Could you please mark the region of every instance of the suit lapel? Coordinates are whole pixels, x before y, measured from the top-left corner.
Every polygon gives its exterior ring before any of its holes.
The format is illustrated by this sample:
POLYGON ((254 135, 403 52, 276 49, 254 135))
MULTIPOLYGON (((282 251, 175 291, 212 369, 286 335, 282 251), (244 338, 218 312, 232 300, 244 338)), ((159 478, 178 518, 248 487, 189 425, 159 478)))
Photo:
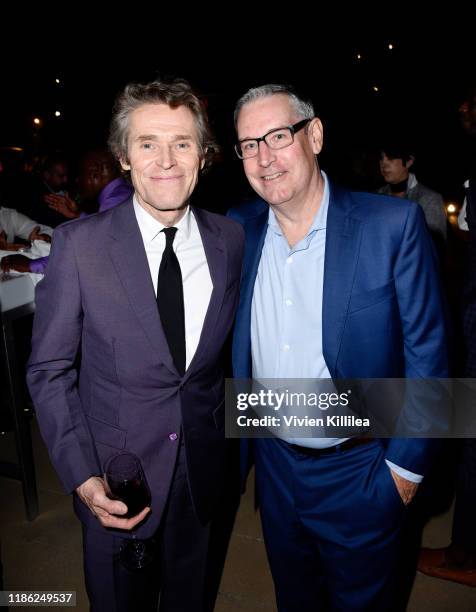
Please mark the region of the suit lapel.
POLYGON ((227 250, 219 228, 215 225, 206 211, 192 206, 192 211, 197 222, 201 237, 213 286, 212 292, 203 325, 198 346, 184 377, 185 380, 206 353, 207 348, 213 337, 213 333, 217 322, 224 296, 227 282, 228 258, 227 250))
POLYGON ((137 319, 154 351, 158 353, 160 359, 172 373, 177 374, 169 349, 160 320, 148 262, 144 247, 142 238, 133 208, 132 199, 129 202, 114 209, 111 218, 111 224, 108 247, 112 262, 115 269, 137 319))
POLYGON ((263 212, 247 220, 244 226, 245 232, 245 247, 239 305, 237 313, 233 346, 233 359, 235 375, 242 378, 251 377, 251 309, 254 287, 267 230, 267 222, 269 213, 268 206, 263 212))
POLYGON ((330 198, 326 229, 326 245, 324 269, 323 310, 323 352, 326 363, 332 376, 337 377, 342 375, 337 369, 337 363, 344 327, 348 313, 350 298, 359 256, 362 228, 362 222, 351 215, 352 201, 349 193, 330 184, 330 198))

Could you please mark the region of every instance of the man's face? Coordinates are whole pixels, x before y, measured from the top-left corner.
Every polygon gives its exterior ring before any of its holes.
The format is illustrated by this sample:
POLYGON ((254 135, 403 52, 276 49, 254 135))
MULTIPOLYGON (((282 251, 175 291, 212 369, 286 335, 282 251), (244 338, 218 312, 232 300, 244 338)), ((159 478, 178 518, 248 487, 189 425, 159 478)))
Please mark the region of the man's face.
POLYGON ((380 158, 380 171, 385 181, 390 184, 397 184, 407 179, 409 174, 409 161, 406 165, 401 158, 390 158, 383 152, 380 158))
POLYGON ((466 99, 460 107, 459 109, 461 124, 464 130, 471 136, 476 137, 476 96, 466 99))
POLYGON ((97 199, 100 193, 108 183, 109 183, 116 177, 118 173, 112 158, 98 153, 90 153, 81 162, 78 177, 78 186, 81 197, 91 199, 97 199))
MULTIPOLYGON (((318 186, 319 172, 315 156, 322 149, 322 125, 317 118, 307 128, 295 134, 293 143, 288 147, 276 150, 269 148, 265 142, 260 142, 258 154, 254 157, 243 160, 244 171, 253 189, 270 205, 278 205, 290 202, 305 201, 318 186)), ((280 94, 256 100, 245 105, 240 111, 237 124, 237 132, 238 140, 261 137, 271 130, 292 125, 300 120, 290 103, 288 96, 280 94)))
POLYGON ((62 163, 55 164, 50 170, 44 172, 44 177, 49 186, 55 191, 61 191, 67 187, 68 179, 68 169, 66 164, 62 163))
POLYGON ((136 196, 139 202, 151 215, 161 221, 161 212, 180 209, 186 205, 197 183, 199 171, 205 162, 200 159, 197 132, 194 117, 189 109, 183 106, 174 109, 165 104, 146 104, 134 110, 129 117, 128 150, 128 160, 120 160, 123 169, 130 170, 136 196))

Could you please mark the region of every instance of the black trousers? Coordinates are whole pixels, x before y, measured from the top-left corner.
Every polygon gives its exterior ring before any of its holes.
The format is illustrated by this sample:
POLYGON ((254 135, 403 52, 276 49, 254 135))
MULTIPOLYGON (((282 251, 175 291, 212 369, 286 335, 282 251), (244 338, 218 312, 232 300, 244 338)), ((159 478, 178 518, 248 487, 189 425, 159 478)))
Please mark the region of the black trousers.
MULTIPOLYGON (((476 563, 476 439, 467 439, 462 440, 461 456, 457 474, 455 507, 452 531, 452 544, 461 550, 471 555, 476 563)), ((464 315, 464 331, 467 352, 466 369, 466 377, 476 378, 476 305, 474 297, 466 307, 464 315)))
POLYGON ((201 612, 206 610, 206 588, 207 556, 210 528, 201 524, 194 512, 187 479, 184 449, 182 445, 177 459, 177 463, 166 509, 161 525, 156 535, 157 547, 157 558, 154 564, 138 572, 130 572, 120 563, 119 552, 124 540, 119 536, 83 527, 84 566, 86 585, 92 612, 153 612, 158 608, 160 612, 201 612))
POLYGON ((476 439, 464 439, 462 445, 462 450, 461 461, 458 470, 455 507, 452 532, 452 543, 461 549, 472 555, 476 562, 476 439))

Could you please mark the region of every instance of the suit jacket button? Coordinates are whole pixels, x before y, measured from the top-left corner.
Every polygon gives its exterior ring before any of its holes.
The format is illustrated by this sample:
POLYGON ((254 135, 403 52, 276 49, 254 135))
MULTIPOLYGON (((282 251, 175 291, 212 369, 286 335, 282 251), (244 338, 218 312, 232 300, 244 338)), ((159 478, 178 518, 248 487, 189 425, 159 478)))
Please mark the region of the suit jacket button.
POLYGON ((174 432, 172 433, 170 433, 169 436, 168 436, 171 441, 173 441, 177 440, 178 437, 176 433, 174 432))

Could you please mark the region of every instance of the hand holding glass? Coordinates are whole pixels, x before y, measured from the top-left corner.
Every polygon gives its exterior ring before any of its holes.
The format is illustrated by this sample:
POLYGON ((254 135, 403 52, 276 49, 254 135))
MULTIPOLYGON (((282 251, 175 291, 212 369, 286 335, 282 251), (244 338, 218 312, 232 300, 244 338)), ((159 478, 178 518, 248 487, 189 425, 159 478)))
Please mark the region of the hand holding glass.
MULTIPOLYGON (((104 473, 108 496, 125 504, 128 509, 126 514, 120 516, 124 518, 131 518, 137 515, 147 506, 151 505, 151 495, 140 460, 136 455, 128 452, 120 452, 109 459, 106 463, 104 473)), ((132 539, 122 546, 120 555, 123 565, 130 570, 136 570, 141 569, 150 563, 153 558, 153 550, 150 540, 138 540, 132 531, 132 539)))

